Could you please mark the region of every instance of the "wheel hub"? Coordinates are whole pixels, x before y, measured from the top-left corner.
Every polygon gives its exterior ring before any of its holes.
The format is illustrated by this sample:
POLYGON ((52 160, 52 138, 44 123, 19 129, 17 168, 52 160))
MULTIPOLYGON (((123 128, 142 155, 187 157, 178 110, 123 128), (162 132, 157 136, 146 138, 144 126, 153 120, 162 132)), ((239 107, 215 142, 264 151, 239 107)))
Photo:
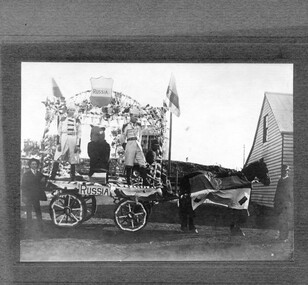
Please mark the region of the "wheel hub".
POLYGON ((65 206, 64 211, 66 215, 70 215, 71 211, 71 208, 70 207, 66 207, 65 206))
POLYGON ((134 216, 134 214, 130 212, 129 214, 128 212, 128 216, 131 220, 134 216))

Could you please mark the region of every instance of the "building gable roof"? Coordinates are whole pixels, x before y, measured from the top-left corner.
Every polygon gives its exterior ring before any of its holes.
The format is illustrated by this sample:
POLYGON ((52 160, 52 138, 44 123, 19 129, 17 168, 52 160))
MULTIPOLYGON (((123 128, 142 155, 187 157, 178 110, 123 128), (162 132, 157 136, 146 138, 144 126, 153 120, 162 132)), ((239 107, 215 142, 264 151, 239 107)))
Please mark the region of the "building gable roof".
POLYGON ((265 93, 258 122, 256 131, 251 149, 245 163, 245 167, 249 161, 249 160, 254 148, 257 136, 257 133, 260 125, 262 113, 264 108, 265 102, 267 100, 271 108, 279 129, 282 134, 288 132, 293 133, 293 94, 275 93, 265 92, 265 93))
POLYGON ((293 132, 293 94, 272 93, 266 92, 265 97, 268 101, 279 128, 280 132, 284 133, 287 132, 293 132))

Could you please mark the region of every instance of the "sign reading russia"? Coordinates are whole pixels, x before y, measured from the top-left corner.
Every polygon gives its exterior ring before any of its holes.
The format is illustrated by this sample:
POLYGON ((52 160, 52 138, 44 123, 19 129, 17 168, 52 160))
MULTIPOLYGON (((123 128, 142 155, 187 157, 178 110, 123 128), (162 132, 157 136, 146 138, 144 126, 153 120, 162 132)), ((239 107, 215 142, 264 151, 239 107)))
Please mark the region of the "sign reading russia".
POLYGON ((90 79, 92 88, 92 90, 90 98, 92 105, 99 107, 107 106, 111 102, 112 96, 113 78, 108 78, 100 77, 98 78, 92 78, 90 79))
POLYGON ((110 194, 110 189, 109 187, 96 184, 92 185, 85 183, 78 183, 78 193, 82 195, 100 195, 109 196, 110 194))

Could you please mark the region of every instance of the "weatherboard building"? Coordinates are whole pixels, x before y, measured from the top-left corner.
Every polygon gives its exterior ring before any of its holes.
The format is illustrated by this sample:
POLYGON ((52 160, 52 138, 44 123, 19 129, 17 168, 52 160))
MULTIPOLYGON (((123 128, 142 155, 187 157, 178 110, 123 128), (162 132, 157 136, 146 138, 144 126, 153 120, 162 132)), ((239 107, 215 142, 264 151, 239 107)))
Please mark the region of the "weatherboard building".
POLYGON ((278 181, 281 175, 281 168, 282 164, 287 164, 291 167, 290 176, 293 176, 293 101, 293 94, 272 93, 266 92, 264 96, 256 131, 254 138, 252 147, 246 161, 245 166, 263 157, 268 167, 271 180, 271 183, 268 187, 260 184, 253 184, 251 195, 251 202, 261 206, 273 207, 275 193, 278 181))

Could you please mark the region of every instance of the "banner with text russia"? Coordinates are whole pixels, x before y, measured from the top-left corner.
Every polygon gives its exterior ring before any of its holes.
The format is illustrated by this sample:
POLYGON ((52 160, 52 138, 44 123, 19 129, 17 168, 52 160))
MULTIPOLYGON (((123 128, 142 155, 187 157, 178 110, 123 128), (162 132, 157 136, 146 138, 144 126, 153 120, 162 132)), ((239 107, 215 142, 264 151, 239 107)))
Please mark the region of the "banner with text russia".
POLYGON ((98 78, 90 78, 92 89, 90 98, 91 104, 98 107, 102 107, 107 105, 110 104, 112 97, 113 78, 108 78, 100 77, 98 78))

